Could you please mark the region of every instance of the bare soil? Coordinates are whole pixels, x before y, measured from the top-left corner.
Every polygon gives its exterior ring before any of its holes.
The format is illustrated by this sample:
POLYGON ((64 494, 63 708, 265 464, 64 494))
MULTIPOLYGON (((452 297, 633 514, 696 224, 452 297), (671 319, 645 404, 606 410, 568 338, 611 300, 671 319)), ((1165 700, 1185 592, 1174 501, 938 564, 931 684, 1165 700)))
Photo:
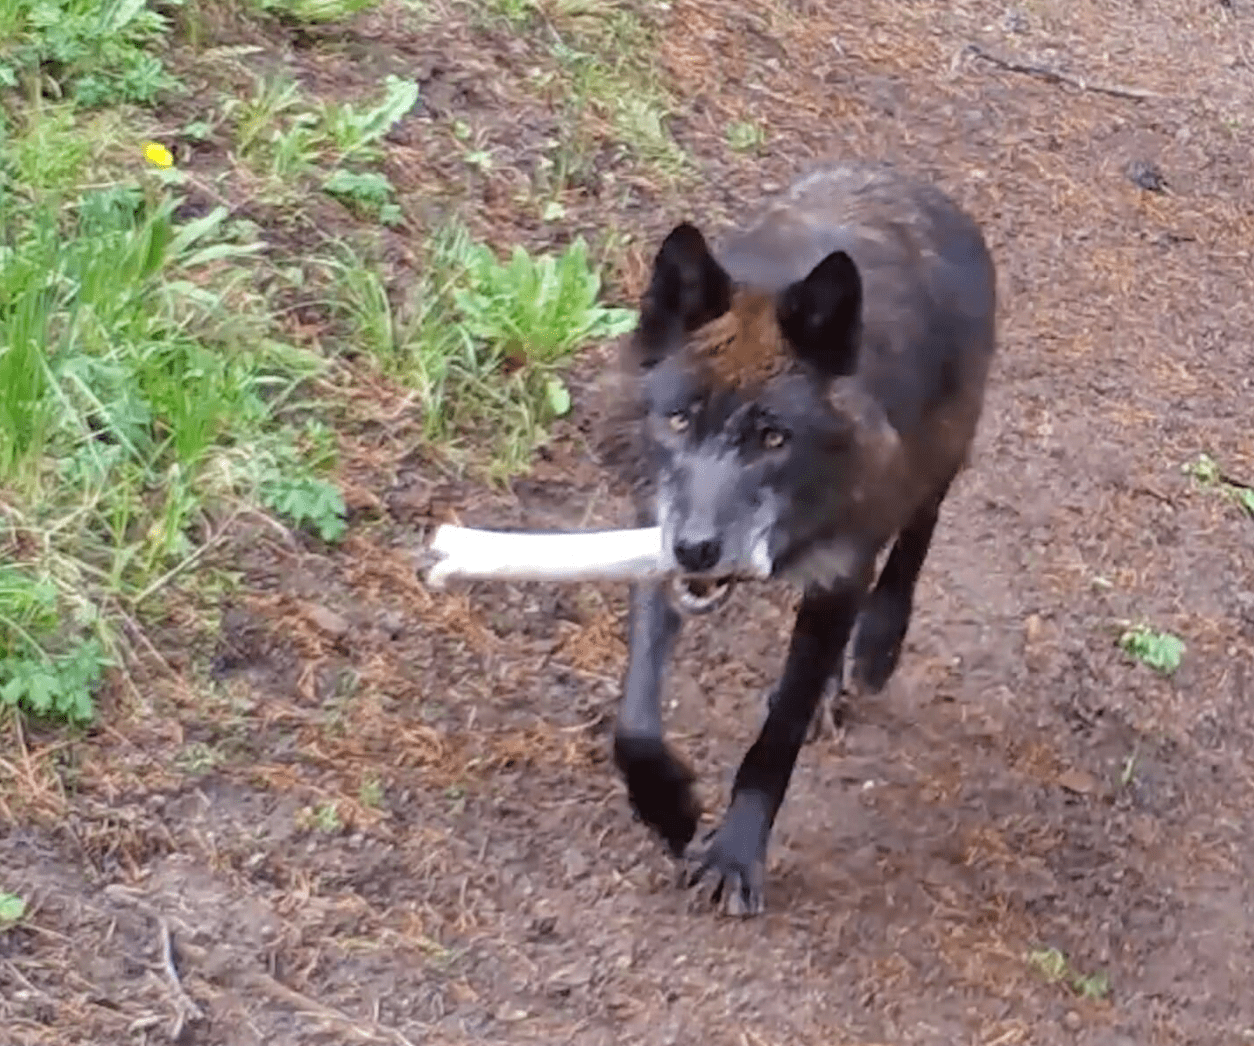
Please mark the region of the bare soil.
MULTIPOLYGON (((547 527, 626 522, 622 492, 588 453, 589 396, 604 351, 582 358, 574 416, 508 496, 456 480, 419 450, 399 391, 363 381, 341 441, 355 525, 340 548, 260 530, 230 552, 244 579, 206 635, 196 607, 171 600, 150 684, 105 703, 100 726, 81 741, 10 726, 0 766, 0 885, 31 900, 30 918, 0 935, 0 1023, 5 1043, 190 1043, 607 1043, 1216 1046, 1254 1041, 1254 518, 1180 469, 1206 450, 1234 477, 1254 481, 1254 177, 1254 7, 1207 0, 1156 3, 798 2, 678 0, 651 15, 667 27, 660 60, 684 105, 673 130, 701 170, 680 192, 607 167, 570 205, 560 231, 510 210, 518 176, 539 153, 554 116, 523 89, 535 42, 457 19, 417 35, 402 13, 367 16, 332 42, 275 36, 266 45, 314 84, 373 84, 388 70, 419 76, 425 102, 389 147, 389 170, 412 216, 457 205, 497 242, 536 245, 612 227, 635 234, 611 290, 629 297, 660 234, 686 216, 715 232, 817 156, 890 158, 935 177, 983 222, 1000 269, 1002 342, 976 455, 947 502, 898 674, 878 700, 853 707, 844 736, 805 748, 775 834, 763 918, 742 922, 715 917, 677 888, 670 860, 634 819, 606 754, 625 651, 624 588, 480 585, 467 592, 427 593, 410 562, 436 522, 547 527), (1177 632, 1188 644, 1178 673, 1164 679, 1117 648, 1126 621, 1177 632), (508 164, 469 176, 439 130, 452 117, 470 121, 508 164), (727 148, 728 122, 752 118, 770 130, 761 156, 727 148), (1072 83, 1002 68, 966 45, 1067 74, 1072 83), (1167 191, 1142 189, 1128 174, 1136 161, 1158 165, 1167 191), (1046 976, 1051 947, 1089 990, 1046 976)), ((673 735, 697 767, 712 820, 759 720, 761 692, 779 669, 795 593, 741 588, 725 611, 688 627, 671 684, 673 735)))

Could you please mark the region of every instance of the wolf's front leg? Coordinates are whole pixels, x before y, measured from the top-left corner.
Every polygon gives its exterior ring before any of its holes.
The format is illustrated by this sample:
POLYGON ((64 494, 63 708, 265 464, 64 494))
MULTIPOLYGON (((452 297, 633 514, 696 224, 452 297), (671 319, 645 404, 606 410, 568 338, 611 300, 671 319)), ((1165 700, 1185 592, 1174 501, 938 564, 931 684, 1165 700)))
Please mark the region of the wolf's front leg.
POLYGON ((770 832, 785 795, 798 756, 826 683, 840 664, 860 604, 864 587, 842 585, 839 589, 808 589, 801 602, 782 676, 761 731, 741 763, 733 785, 731 803, 722 822, 692 853, 688 885, 709 887, 711 900, 732 915, 755 915, 763 911, 765 863, 770 832))
POLYGON ((629 619, 629 663, 614 736, 614 758, 626 783, 631 804, 643 821, 659 834, 676 857, 680 857, 694 834, 701 810, 692 788, 693 773, 664 743, 660 701, 665 670, 681 627, 681 617, 669 602, 662 584, 652 583, 633 586, 629 619))

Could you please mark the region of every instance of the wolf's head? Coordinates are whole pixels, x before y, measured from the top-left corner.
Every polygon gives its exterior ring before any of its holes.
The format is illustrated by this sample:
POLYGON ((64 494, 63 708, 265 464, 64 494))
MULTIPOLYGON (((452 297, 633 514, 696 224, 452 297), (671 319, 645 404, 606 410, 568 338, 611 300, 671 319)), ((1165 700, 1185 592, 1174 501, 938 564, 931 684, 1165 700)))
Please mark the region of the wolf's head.
POLYGON ((862 281, 852 258, 841 250, 826 255, 805 277, 774 291, 734 283, 694 226, 683 222, 668 235, 657 254, 631 351, 639 374, 644 433, 668 565, 678 576, 676 590, 681 608, 697 614, 719 605, 736 579, 786 576, 829 583, 855 568, 862 545, 860 506, 897 453, 899 442, 883 411, 854 377, 861 335, 862 281))

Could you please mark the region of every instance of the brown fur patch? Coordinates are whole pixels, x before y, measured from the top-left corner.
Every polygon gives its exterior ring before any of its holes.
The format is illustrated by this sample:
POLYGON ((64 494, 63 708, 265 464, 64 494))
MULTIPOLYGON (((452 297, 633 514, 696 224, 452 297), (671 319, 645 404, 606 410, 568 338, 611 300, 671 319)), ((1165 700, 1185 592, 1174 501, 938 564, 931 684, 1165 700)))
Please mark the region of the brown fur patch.
POLYGON ((794 357, 778 325, 773 296, 756 292, 739 291, 735 294, 729 311, 695 331, 689 343, 691 352, 708 366, 714 381, 722 387, 738 390, 763 383, 785 370, 794 357))

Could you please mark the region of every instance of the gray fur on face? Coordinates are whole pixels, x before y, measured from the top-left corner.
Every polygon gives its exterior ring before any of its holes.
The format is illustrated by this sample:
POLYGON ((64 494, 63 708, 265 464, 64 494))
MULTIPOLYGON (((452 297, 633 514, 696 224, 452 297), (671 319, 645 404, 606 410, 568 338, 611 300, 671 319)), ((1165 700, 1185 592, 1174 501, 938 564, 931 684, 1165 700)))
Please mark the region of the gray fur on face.
POLYGON ((666 570, 712 578, 727 577, 768 579, 773 570, 772 535, 780 516, 780 501, 773 490, 751 487, 734 450, 698 448, 690 454, 682 452, 660 478, 657 511, 666 570), (720 547, 717 562, 702 571, 685 571, 676 558, 676 544, 697 544, 712 541, 720 547))

